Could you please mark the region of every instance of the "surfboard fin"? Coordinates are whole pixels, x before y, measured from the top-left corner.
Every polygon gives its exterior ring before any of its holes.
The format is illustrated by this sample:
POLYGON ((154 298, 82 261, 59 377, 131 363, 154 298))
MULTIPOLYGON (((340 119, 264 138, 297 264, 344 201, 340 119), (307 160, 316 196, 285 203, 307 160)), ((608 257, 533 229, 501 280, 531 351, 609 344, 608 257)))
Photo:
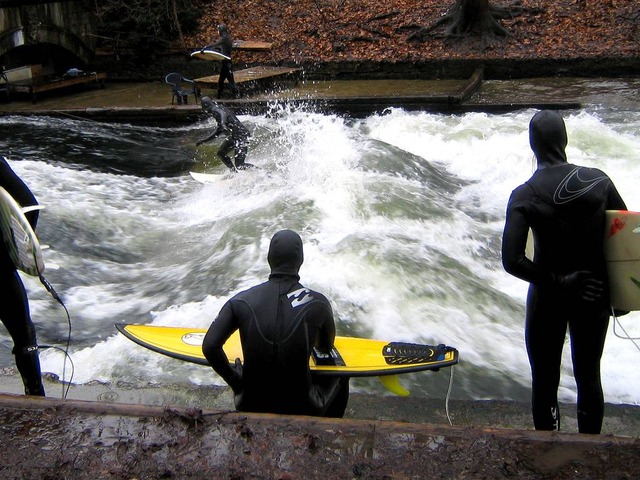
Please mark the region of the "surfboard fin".
POLYGON ((410 392, 401 385, 399 379, 398 375, 385 375, 378 377, 381 382, 387 390, 399 396, 409 396, 410 392))

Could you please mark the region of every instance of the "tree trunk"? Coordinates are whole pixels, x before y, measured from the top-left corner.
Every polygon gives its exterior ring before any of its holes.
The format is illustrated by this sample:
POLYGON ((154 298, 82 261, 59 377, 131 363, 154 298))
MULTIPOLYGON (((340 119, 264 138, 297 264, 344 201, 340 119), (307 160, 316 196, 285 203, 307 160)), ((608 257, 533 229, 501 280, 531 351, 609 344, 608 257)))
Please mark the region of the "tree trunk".
POLYGON ((524 9, 516 2, 510 7, 493 6, 489 0, 456 0, 454 4, 449 8, 446 14, 428 26, 420 28, 409 37, 409 41, 424 41, 429 37, 443 36, 449 38, 472 37, 481 37, 483 45, 498 37, 507 37, 510 33, 499 23, 498 19, 517 16, 523 13, 524 9), (433 33, 436 28, 447 23, 447 26, 442 34, 433 33))

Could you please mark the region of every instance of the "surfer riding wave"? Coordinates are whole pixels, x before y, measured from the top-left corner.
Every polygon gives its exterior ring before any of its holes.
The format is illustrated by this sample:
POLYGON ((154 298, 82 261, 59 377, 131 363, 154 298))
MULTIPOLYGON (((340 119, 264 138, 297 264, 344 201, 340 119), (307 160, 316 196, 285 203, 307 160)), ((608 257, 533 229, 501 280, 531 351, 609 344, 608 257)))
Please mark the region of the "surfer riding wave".
POLYGON ((249 168, 255 168, 254 165, 244 162, 247 154, 250 132, 231 110, 225 106, 212 101, 209 97, 205 96, 201 100, 202 109, 209 114, 214 117, 217 123, 217 128, 212 134, 196 143, 197 146, 214 139, 220 135, 225 134, 226 138, 218 150, 217 154, 225 165, 232 171, 243 170, 249 168), (233 161, 229 155, 231 150, 235 150, 235 155, 233 161))

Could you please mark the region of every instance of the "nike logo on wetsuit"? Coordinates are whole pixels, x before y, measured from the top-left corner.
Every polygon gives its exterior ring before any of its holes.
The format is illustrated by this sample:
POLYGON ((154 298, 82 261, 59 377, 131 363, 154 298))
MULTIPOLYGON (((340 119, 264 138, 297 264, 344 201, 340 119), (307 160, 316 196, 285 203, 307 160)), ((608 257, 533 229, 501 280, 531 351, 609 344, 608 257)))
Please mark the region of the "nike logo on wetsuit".
POLYGON ((555 204, 562 204, 570 202, 585 194, 601 182, 607 179, 605 175, 592 179, 585 180, 580 178, 580 171, 581 167, 577 167, 567 175, 558 186, 554 194, 553 200, 555 204))
POLYGON ((310 290, 304 288, 296 290, 286 295, 291 300, 291 304, 292 308, 299 307, 313 300, 313 296, 310 294, 310 290))

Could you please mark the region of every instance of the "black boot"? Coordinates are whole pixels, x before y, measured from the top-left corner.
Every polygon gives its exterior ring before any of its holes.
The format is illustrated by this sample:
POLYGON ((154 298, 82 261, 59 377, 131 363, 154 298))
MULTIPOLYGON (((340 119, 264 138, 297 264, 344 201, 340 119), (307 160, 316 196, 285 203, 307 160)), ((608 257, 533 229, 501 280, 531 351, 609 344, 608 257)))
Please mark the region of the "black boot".
POLYGON ((26 395, 45 396, 45 391, 42 381, 38 350, 37 346, 24 347, 17 352, 14 347, 14 352, 16 366, 22 378, 26 395))

